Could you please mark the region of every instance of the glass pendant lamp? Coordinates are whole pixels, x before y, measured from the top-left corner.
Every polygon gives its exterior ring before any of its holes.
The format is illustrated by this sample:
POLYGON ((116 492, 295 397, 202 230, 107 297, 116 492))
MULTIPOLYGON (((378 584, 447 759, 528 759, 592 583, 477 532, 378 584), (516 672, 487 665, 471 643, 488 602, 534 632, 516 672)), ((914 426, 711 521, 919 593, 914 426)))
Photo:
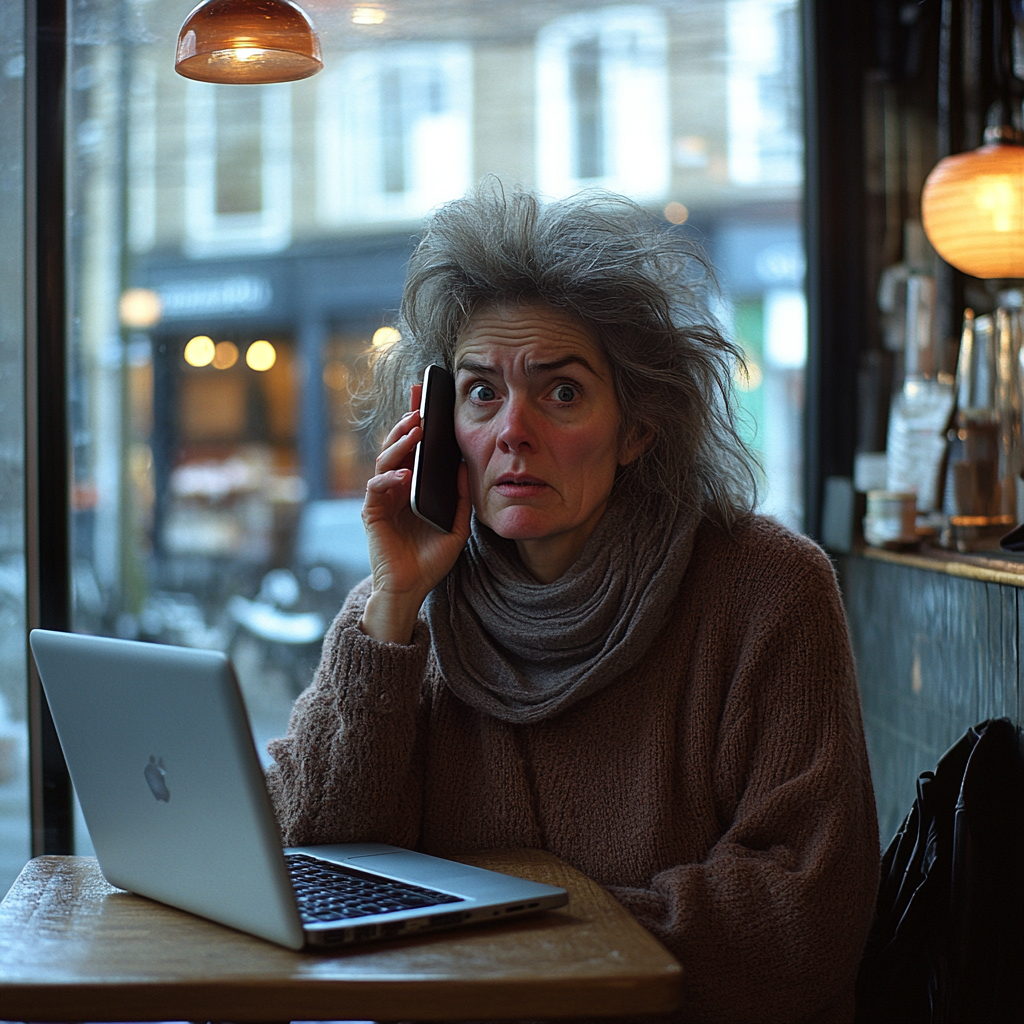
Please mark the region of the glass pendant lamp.
POLYGON ((930 242, 941 257, 962 272, 983 279, 1024 278, 1024 135, 1010 125, 986 129, 985 145, 976 150, 946 157, 937 164, 926 180, 922 197, 922 220, 930 242))
POLYGON ((260 84, 301 80, 317 73, 323 67, 319 37, 308 16, 292 0, 205 0, 188 15, 179 33, 174 70, 185 77, 200 81, 224 84, 260 84))
POLYGON ((1021 102, 1024 85, 1018 76, 1020 59, 1015 52, 1019 3, 1008 0, 993 0, 991 7, 992 46, 990 51, 991 67, 997 98, 989 112, 990 121, 981 148, 948 156, 938 162, 926 179, 921 199, 923 227, 933 247, 944 260, 962 272, 981 279, 1005 279, 1024 278, 1024 133, 1021 129, 1021 102))

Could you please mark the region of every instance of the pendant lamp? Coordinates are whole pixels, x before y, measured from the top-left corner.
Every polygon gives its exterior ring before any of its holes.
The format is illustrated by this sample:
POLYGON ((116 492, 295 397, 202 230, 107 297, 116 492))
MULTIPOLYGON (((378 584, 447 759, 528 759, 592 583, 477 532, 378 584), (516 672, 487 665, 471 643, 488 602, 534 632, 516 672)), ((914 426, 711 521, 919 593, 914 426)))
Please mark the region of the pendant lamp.
POLYGON ((185 77, 200 81, 225 84, 260 84, 301 80, 317 73, 323 66, 319 39, 315 28, 306 14, 291 0, 204 0, 188 15, 179 33, 174 70, 185 77))
POLYGON ((962 272, 980 278, 1024 278, 1024 137, 1014 128, 1005 126, 985 130, 985 145, 976 150, 946 157, 935 166, 926 180, 922 196, 922 220, 929 241, 942 258, 962 272))

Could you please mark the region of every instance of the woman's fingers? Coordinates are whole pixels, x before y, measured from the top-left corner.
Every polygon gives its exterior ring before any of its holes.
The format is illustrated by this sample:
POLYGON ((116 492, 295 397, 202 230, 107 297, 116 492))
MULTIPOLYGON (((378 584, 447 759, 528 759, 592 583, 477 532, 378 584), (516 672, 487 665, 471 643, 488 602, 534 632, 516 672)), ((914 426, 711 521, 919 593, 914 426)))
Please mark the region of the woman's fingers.
POLYGON ((414 447, 423 436, 418 420, 418 412, 410 412, 396 425, 385 440, 383 448, 376 460, 376 468, 379 473, 402 467, 411 470, 411 457, 414 447))
POLYGON ((418 422, 417 416, 418 410, 413 410, 404 414, 392 428, 386 436, 382 445, 382 450, 387 448, 402 436, 408 432, 414 422, 418 422))
MULTIPOLYGON (((413 450, 423 435, 419 414, 421 386, 415 385, 410 395, 411 409, 389 432, 376 462, 376 475, 368 481, 362 516, 369 542, 376 601, 409 601, 413 620, 423 598, 450 570, 469 534, 470 502, 466 466, 459 467, 459 503, 453 535, 444 535, 414 516, 410 507, 413 450)), ((404 618, 401 633, 407 643, 404 618)), ((364 611, 364 626, 369 624, 364 611)), ((379 635, 368 628, 371 635, 379 635)))
POLYGON ((419 421, 419 410, 422 393, 422 384, 411 385, 410 398, 411 410, 405 413, 385 437, 381 451, 376 460, 376 467, 379 474, 402 465, 411 470, 411 462, 407 462, 411 455, 412 450, 422 437, 422 432, 419 421))
POLYGON ((392 521, 409 505, 411 492, 411 471, 404 468, 378 473, 367 482, 362 512, 364 527, 368 530, 374 525, 379 526, 388 521, 392 521))
POLYGON ((379 473, 370 479, 367 483, 367 491, 379 494, 388 492, 394 488, 404 485, 409 481, 411 474, 409 469, 401 469, 379 473))

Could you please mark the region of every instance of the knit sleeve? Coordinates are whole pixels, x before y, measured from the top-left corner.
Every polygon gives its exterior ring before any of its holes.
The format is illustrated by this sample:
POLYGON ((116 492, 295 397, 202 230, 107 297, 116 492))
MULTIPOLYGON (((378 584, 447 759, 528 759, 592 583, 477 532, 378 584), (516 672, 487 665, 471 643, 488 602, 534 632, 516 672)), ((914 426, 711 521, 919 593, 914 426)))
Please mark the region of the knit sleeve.
POLYGON ((772 579, 771 567, 762 567, 769 586, 755 591, 739 636, 739 657, 723 691, 715 750, 710 759, 711 790, 721 831, 704 860, 664 869, 645 888, 612 887, 617 898, 679 958, 685 973, 687 1019, 717 1021, 853 1020, 852 987, 873 909, 878 876, 878 832, 853 664, 843 611, 830 565, 816 549, 808 560, 806 553, 795 570, 772 579))
POLYGON ((358 625, 369 591, 369 580, 354 589, 325 637, 321 660, 312 684, 295 702, 286 736, 267 745, 274 762, 267 770, 267 784, 286 845, 368 841, 415 847, 419 836, 422 807, 422 682, 429 650, 429 635, 424 622, 417 622, 410 646, 387 643, 367 637, 358 625))

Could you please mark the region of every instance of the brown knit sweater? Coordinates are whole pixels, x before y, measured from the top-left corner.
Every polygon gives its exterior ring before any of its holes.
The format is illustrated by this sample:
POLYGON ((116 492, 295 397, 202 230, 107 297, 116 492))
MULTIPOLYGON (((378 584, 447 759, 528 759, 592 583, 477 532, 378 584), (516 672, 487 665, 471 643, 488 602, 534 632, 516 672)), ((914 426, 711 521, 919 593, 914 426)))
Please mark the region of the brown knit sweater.
POLYGON ((814 545, 764 518, 749 517, 728 536, 705 523, 666 627, 636 669, 548 721, 517 727, 483 715, 459 701, 439 679, 424 622, 418 623, 411 646, 378 643, 357 627, 369 584, 355 589, 325 639, 322 661, 313 684, 297 701, 286 738, 272 742, 269 785, 287 844, 380 841, 443 855, 479 848, 539 847, 550 851, 608 888, 682 963, 686 982, 681 1021, 852 1021, 854 978, 873 908, 878 874, 878 835, 855 678, 845 621, 831 565, 814 545))

